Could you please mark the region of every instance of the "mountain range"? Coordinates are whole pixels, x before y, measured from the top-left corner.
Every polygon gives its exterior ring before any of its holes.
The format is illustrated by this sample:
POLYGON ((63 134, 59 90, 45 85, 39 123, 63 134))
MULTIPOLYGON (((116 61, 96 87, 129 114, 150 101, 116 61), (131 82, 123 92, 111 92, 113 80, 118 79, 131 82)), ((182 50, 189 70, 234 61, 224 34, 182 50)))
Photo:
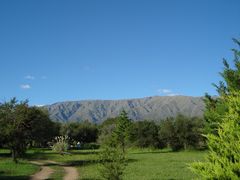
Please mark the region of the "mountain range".
POLYGON ((154 96, 152 97, 148 97, 136 99, 114 100, 90 100, 72 101, 60 102, 45 106, 45 108, 49 111, 50 117, 53 120, 63 122, 88 120, 98 124, 109 118, 112 118, 118 116, 120 112, 124 109, 128 114, 131 119, 136 121, 141 120, 151 120, 158 121, 165 118, 170 117, 174 117, 178 114, 182 114, 189 117, 195 117, 193 116, 201 117, 203 116, 204 106, 203 97, 177 96, 154 96))

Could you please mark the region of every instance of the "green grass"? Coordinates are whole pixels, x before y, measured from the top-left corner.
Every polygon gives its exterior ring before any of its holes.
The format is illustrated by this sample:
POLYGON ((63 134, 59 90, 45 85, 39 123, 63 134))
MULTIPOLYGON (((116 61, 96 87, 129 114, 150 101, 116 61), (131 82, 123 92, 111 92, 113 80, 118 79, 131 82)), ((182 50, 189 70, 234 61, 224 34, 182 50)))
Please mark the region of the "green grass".
MULTIPOLYGON (((188 163, 195 161, 205 160, 204 159, 205 152, 197 151, 192 151, 172 152, 160 150, 148 150, 130 150, 128 158, 129 158, 129 162, 124 174, 123 178, 129 180, 137 180, 141 179, 146 180, 162 179, 160 180, 169 179, 181 179, 185 180, 198 178, 197 176, 191 172, 188 168, 188 163)), ((82 167, 78 167, 81 177, 81 179, 101 179, 98 169, 100 168, 100 165, 95 163, 91 163, 87 165, 82 167)), ((95 157, 91 159, 97 159, 96 155, 95 157)))
POLYGON ((0 149, 0 179, 29 179, 29 176, 33 174, 39 170, 39 167, 35 165, 29 163, 27 160, 19 159, 17 164, 13 162, 13 161, 10 156, 10 151, 5 149, 0 149))
POLYGON ((29 179, 29 176, 33 174, 34 173, 39 170, 39 167, 35 165, 33 165, 28 162, 24 160, 18 160, 20 161, 16 164, 11 160, 13 159, 7 158, 0 158, 0 179, 29 179))
MULTIPOLYGON (((129 161, 124 174, 124 179, 131 180, 137 180, 141 179, 146 180, 162 179, 160 180, 171 179, 182 179, 186 180, 190 179, 194 179, 198 178, 188 169, 188 164, 194 161, 200 161, 204 160, 206 152, 202 151, 190 151, 172 152, 168 150, 133 149, 129 151, 128 157, 129 161)), ((80 179, 91 180, 97 179, 101 179, 99 172, 100 165, 98 162, 98 156, 99 150, 79 150, 71 151, 71 155, 60 155, 49 150, 36 149, 28 151, 26 159, 30 160, 34 159, 51 160, 67 164, 76 167, 78 170, 80 175, 80 179)), ((3 177, 16 177, 20 179, 24 179, 38 170, 38 167, 29 163, 25 160, 20 160, 19 164, 14 164, 10 158, 5 155, 9 152, 5 150, 0 150, 0 180, 3 177)), ((50 167, 56 171, 51 177, 53 179, 61 179, 64 175, 64 171, 62 167, 54 165, 50 167)))
POLYGON ((194 161, 199 160, 203 160, 204 152, 195 151, 181 152, 171 152, 151 151, 149 152, 145 151, 140 152, 134 152, 129 155, 130 161, 125 173, 124 178, 129 180, 146 179, 163 179, 161 180, 168 179, 184 179, 182 180, 193 179, 197 177, 188 169, 188 164, 194 161))

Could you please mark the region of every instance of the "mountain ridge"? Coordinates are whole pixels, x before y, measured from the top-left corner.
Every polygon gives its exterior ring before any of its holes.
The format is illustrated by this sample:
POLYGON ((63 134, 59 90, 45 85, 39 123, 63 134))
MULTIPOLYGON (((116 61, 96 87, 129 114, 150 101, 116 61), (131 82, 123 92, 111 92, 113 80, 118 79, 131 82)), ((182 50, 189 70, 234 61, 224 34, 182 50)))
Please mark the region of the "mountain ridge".
POLYGON ((181 96, 148 96, 150 97, 138 98, 134 98, 115 100, 90 100, 68 101, 58 102, 50 105, 44 106, 49 112, 50 118, 56 121, 66 122, 71 121, 77 121, 88 120, 95 123, 100 123, 108 118, 112 118, 118 116, 122 109, 127 111, 130 118, 136 121, 145 119, 157 121, 169 117, 174 117, 178 114, 182 114, 186 116, 192 117, 196 116, 202 118, 205 105, 204 107, 203 97, 181 96))

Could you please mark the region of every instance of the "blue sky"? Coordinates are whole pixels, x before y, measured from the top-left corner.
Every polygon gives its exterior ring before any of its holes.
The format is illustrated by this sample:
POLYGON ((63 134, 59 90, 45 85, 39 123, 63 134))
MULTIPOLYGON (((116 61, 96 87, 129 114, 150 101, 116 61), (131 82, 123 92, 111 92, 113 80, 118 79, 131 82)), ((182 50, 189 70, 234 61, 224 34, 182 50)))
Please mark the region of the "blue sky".
POLYGON ((240 0, 144 0, 124 0, 118 1, 108 0, 81 0, 76 1, 44 0, 0 0, 0 9, 0 102, 5 101, 15 96, 20 100, 28 99, 32 105, 47 104, 68 100, 95 99, 117 99, 134 98, 158 95, 176 95, 203 96, 205 92, 216 94, 215 90, 211 83, 217 83, 220 79, 218 72, 222 70, 222 58, 233 59, 230 49, 237 47, 230 39, 240 37, 239 9, 240 5, 240 0))

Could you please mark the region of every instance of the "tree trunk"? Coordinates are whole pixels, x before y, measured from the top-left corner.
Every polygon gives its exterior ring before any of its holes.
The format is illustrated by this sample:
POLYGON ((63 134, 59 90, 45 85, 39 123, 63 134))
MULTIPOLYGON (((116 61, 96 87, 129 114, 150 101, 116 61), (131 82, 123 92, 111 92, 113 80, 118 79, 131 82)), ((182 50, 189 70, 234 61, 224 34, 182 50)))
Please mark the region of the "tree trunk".
POLYGON ((17 153, 15 149, 13 147, 12 152, 12 158, 15 163, 18 163, 17 157, 17 153))

